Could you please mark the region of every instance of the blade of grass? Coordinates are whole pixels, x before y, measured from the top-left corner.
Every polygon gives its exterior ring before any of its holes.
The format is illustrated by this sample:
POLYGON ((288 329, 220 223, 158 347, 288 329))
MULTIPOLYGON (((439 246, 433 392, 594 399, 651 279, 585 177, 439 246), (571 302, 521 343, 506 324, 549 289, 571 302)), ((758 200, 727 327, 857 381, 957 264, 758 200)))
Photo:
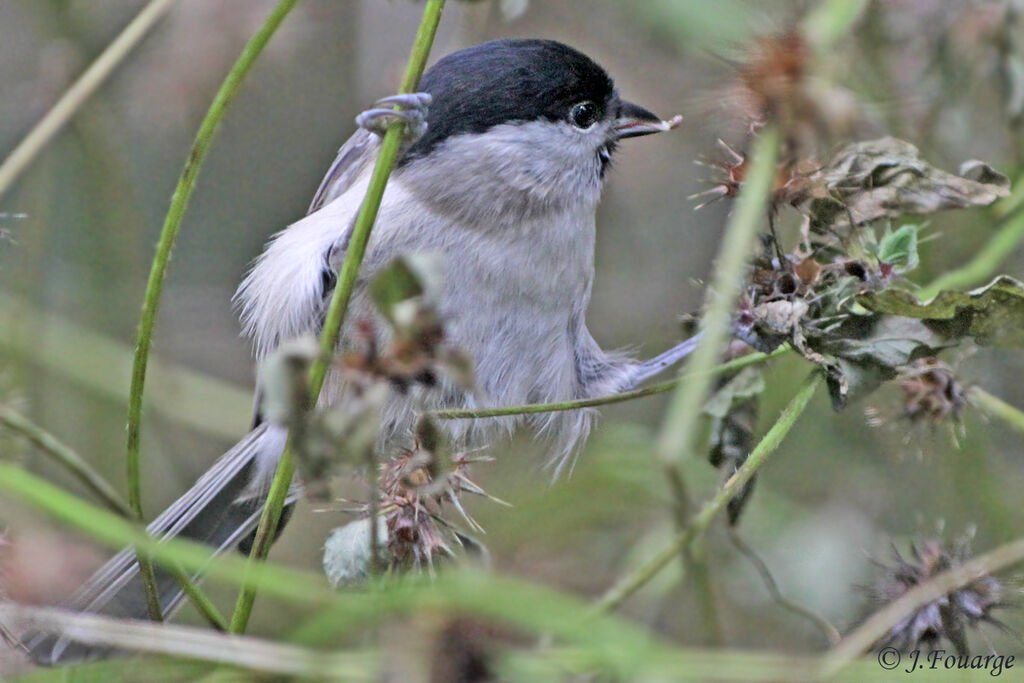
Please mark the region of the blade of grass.
POLYGON ((150 31, 171 7, 175 0, 152 0, 143 9, 103 51, 65 92, 56 103, 6 158, 0 166, 0 200, 5 195, 15 181, 31 164, 36 157, 62 129, 80 108, 106 80, 115 69, 150 31))
POLYGON ((7 603, 0 605, 0 621, 7 621, 24 630, 58 632, 77 642, 127 651, 167 655, 236 666, 248 670, 294 676, 332 679, 331 673, 344 671, 346 676, 362 680, 377 680, 379 655, 372 650, 355 652, 318 652, 302 647, 249 637, 220 634, 189 627, 119 619, 92 614, 74 613, 65 610, 7 603))
MULTIPOLYGON (((701 320, 702 337, 687 364, 686 369, 714 367, 728 334, 733 308, 742 284, 744 268, 753 249, 774 179, 780 136, 773 126, 764 129, 755 141, 749 173, 746 177, 734 211, 728 222, 708 296, 710 302, 701 320)), ((656 448, 658 459, 667 466, 674 466, 692 455, 696 439, 697 428, 713 377, 709 372, 691 375, 687 382, 680 384, 668 407, 656 448)))
POLYGON ((114 513, 129 517, 133 515, 132 510, 111 485, 82 458, 78 453, 51 434, 22 415, 6 406, 0 405, 0 424, 23 437, 66 469, 110 509, 114 513))
MULTIPOLYGON (((126 465, 128 484, 128 502, 137 518, 143 519, 140 476, 140 437, 142 406, 148 359, 166 271, 178 232, 198 175, 213 138, 226 111, 240 89, 242 83, 257 58, 295 4, 297 0, 280 0, 258 31, 248 42, 222 84, 200 126, 171 200, 158 243, 147 284, 139 326, 130 387, 127 426, 126 465)), ((152 567, 147 558, 140 555, 138 559, 145 586, 150 617, 158 621, 162 618, 152 567)))
MULTIPOLYGON (((114 513, 126 519, 134 519, 133 512, 109 483, 86 462, 78 453, 51 434, 10 408, 0 405, 0 424, 25 438, 38 448, 53 458, 79 480, 102 501, 114 513)), ((180 567, 175 566, 168 569, 173 575, 197 610, 215 628, 226 631, 227 623, 210 600, 180 567)))
POLYGON ((615 617, 592 618, 580 600, 538 585, 481 572, 452 570, 432 581, 414 576, 388 586, 388 591, 335 592, 328 587, 322 574, 280 567, 267 562, 252 563, 234 553, 210 559, 208 546, 178 538, 154 540, 136 523, 117 516, 65 492, 46 481, 14 465, 0 462, 0 489, 113 548, 135 544, 161 564, 193 572, 202 571, 209 580, 255 589, 292 603, 318 609, 320 618, 303 629, 312 643, 331 642, 329 631, 337 637, 390 619, 395 615, 421 610, 431 613, 472 613, 506 622, 537 634, 546 633, 576 645, 612 663, 640 665, 648 655, 666 654, 673 650, 645 630, 615 617))
MULTIPOLYGON (((66 381, 84 388, 93 396, 121 404, 127 403, 132 363, 132 348, 126 344, 74 323, 57 314, 43 311, 25 299, 0 290, 0 350, 25 359, 66 381)), ((149 410, 211 436, 233 440, 238 438, 238 425, 252 417, 252 392, 181 365, 170 363, 151 354, 149 362, 147 404, 149 410)))
MULTIPOLYGON (((367 192, 356 220, 328 309, 320 339, 320 356, 313 364, 310 371, 311 406, 316 404, 326 376, 328 364, 337 344, 342 324, 390 173, 397 159, 405 124, 396 121, 389 127, 382 140, 367 192)), ((250 555, 251 564, 265 560, 279 523, 288 491, 296 471, 290 439, 280 460, 263 509, 250 555)), ((441 0, 428 0, 411 52, 399 93, 410 93, 415 91, 425 67, 445 2, 441 0)), ((255 590, 243 589, 239 595, 231 621, 231 633, 242 633, 246 628, 255 598, 255 590)))

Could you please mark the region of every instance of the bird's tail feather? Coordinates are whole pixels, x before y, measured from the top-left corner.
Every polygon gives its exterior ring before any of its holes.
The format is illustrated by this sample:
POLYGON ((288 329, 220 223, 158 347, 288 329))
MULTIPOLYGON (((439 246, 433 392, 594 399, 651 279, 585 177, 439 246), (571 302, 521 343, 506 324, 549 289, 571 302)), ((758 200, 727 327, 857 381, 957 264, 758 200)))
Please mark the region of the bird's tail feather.
MULTIPOLYGON (((262 425, 251 432, 223 456, 182 496, 146 528, 156 538, 183 537, 209 545, 212 549, 211 557, 246 540, 258 523, 263 497, 261 487, 254 483, 267 461, 275 461, 279 453, 268 452, 283 445, 272 428, 262 425)), ((129 548, 122 551, 103 566, 65 602, 68 609, 131 619, 148 618, 147 602, 134 551, 129 548)), ((76 643, 56 635, 39 633, 26 640, 30 655, 37 663, 53 665, 95 658, 104 655, 107 650, 76 643)), ((162 612, 166 617, 181 604, 183 594, 177 582, 168 572, 155 567, 156 579, 162 612)))

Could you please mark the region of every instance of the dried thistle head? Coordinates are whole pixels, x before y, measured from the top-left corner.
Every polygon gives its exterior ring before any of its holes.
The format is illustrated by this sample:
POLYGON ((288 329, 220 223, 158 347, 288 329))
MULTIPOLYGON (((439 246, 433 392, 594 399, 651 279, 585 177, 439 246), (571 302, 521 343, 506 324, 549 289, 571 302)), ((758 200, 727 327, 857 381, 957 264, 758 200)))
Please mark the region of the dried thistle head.
POLYGON ((726 114, 738 120, 747 134, 752 134, 768 123, 774 123, 781 129, 785 143, 782 160, 789 162, 813 157, 817 151, 830 145, 836 138, 852 136, 862 125, 863 116, 856 98, 850 93, 814 77, 812 73, 813 58, 812 49, 807 39, 798 29, 760 35, 751 40, 734 66, 735 74, 731 84, 718 98, 727 107, 726 114))
POLYGON ((790 120, 806 107, 804 94, 810 50, 805 39, 799 32, 790 30, 779 34, 754 38, 743 61, 737 66, 737 80, 745 97, 746 115, 753 130, 770 120, 790 120))
POLYGON ((392 568, 400 570, 432 570, 435 556, 440 555, 454 556, 453 546, 463 546, 474 543, 469 534, 460 530, 459 524, 445 517, 449 509, 454 509, 472 532, 482 532, 480 525, 466 512, 461 500, 463 493, 479 495, 504 504, 500 500, 489 495, 469 478, 469 467, 473 462, 491 461, 490 457, 477 453, 450 453, 443 434, 429 418, 422 418, 416 426, 416 445, 379 465, 376 506, 366 502, 357 503, 353 510, 365 515, 376 513, 386 529, 386 556, 392 568))
POLYGON ((933 356, 914 361, 896 381, 904 396, 904 406, 903 415, 912 421, 926 420, 933 423, 938 423, 950 419, 957 421, 963 408, 968 405, 968 397, 964 388, 958 381, 951 368, 933 356))
MULTIPOLYGON (((990 575, 983 575, 919 608, 895 626, 875 644, 874 648, 893 647, 904 652, 922 648, 935 649, 945 641, 951 643, 962 656, 968 654, 968 629, 975 628, 982 623, 988 623, 1006 631, 1007 627, 991 615, 997 609, 1009 606, 1005 599, 1006 585, 990 575)), ((973 532, 968 532, 952 543, 946 544, 933 538, 910 544, 910 557, 906 557, 893 546, 891 562, 874 561, 881 573, 876 585, 866 588, 874 612, 897 599, 916 586, 951 568, 964 564, 970 558, 969 547, 973 532)))

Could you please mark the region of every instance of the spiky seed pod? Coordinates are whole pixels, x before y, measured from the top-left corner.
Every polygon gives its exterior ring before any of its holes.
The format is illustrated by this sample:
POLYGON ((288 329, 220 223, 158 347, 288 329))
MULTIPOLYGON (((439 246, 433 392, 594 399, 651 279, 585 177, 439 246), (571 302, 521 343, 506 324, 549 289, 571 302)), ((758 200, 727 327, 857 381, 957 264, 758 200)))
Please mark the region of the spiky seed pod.
POLYGON ((904 394, 904 415, 912 421, 925 420, 936 423, 949 419, 958 420, 961 410, 968 405, 967 393, 957 380, 951 368, 934 357, 929 357, 916 360, 896 382, 904 394))
MULTIPOLYGON (((943 641, 951 643, 960 655, 969 655, 967 631, 984 622, 1002 629, 1007 627, 992 616, 994 610, 1009 606, 1004 600, 1005 588, 1002 582, 991 576, 985 575, 919 608, 895 626, 875 644, 873 648, 892 647, 904 652, 925 648, 931 650, 939 648, 943 641)), ((866 589, 871 601, 871 613, 894 601, 916 586, 949 569, 964 564, 969 558, 969 544, 973 534, 968 533, 948 546, 934 538, 910 544, 910 557, 905 557, 894 546, 892 560, 888 562, 874 561, 880 570, 881 575, 875 585, 866 589)))

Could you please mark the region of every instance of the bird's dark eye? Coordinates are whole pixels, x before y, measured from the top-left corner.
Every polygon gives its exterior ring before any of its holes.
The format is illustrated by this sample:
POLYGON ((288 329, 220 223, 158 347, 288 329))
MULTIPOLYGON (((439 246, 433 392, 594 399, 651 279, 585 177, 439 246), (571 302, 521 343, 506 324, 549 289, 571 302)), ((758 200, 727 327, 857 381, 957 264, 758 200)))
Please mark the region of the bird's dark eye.
POLYGON ((570 121, 577 127, 581 129, 586 129, 595 123, 599 116, 599 109, 597 105, 590 101, 584 101, 573 106, 570 112, 570 121))

